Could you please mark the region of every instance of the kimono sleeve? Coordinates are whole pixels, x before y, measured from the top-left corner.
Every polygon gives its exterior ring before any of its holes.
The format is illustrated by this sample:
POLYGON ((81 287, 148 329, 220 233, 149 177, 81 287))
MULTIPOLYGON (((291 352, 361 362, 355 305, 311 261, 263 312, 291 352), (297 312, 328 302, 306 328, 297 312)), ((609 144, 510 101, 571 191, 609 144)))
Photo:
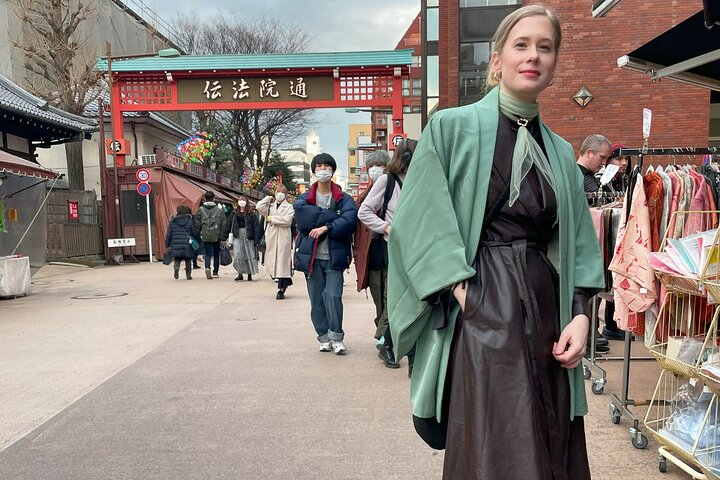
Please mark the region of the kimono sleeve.
POLYGON ((393 270, 402 272, 418 299, 426 299, 434 294, 474 275, 475 271, 468 263, 465 243, 461 233, 454 200, 461 206, 463 199, 453 199, 450 181, 452 147, 455 131, 443 132, 442 123, 434 116, 430 124, 423 133, 412 158, 411 164, 404 182, 389 238, 391 247, 389 253, 390 262, 396 263, 393 270), (452 146, 445 147, 445 141, 452 146))
POLYGON ((599 245, 599 241, 593 225, 583 186, 584 179, 579 169, 575 167, 575 184, 573 190, 573 201, 575 220, 575 288, 582 288, 587 289, 590 296, 605 287, 604 268, 599 245))

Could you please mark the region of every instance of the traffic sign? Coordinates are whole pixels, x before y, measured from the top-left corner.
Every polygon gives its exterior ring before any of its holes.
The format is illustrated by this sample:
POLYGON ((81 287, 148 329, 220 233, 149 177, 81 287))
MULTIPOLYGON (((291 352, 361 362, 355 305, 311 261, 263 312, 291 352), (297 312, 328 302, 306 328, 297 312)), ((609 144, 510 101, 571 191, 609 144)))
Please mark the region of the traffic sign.
POLYGON ((147 182, 149 179, 150 175, 148 170, 144 168, 140 168, 142 169, 137 170, 136 175, 137 180, 140 182, 147 182))
POLYGON ((139 183, 137 186, 137 191, 141 196, 145 196, 149 195, 151 191, 151 187, 150 184, 146 183, 142 182, 144 183, 139 183))

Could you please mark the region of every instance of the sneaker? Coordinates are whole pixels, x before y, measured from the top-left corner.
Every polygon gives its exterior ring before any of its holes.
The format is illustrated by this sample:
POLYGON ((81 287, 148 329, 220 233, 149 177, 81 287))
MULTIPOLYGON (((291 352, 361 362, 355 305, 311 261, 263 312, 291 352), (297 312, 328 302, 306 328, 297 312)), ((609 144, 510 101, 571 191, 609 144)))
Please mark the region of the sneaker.
POLYGON ((383 346, 378 353, 378 357, 382 360, 387 368, 395 369, 400 368, 400 364, 396 362, 392 348, 388 346, 383 346))
POLYGON ((347 351, 343 341, 333 341, 334 353, 337 355, 344 355, 347 351))
POLYGON ((384 336, 381 336, 376 342, 376 348, 379 350, 381 350, 384 344, 384 336))
POLYGON ((219 273, 217 272, 213 272, 213 277, 217 277, 215 278, 219 277, 219 273))
POLYGON ((332 348, 331 342, 327 341, 329 342, 324 342, 320 344, 319 349, 320 352, 329 352, 333 349, 332 348))
POLYGON ((211 280, 213 279, 211 271, 209 268, 206 268, 205 270, 206 278, 211 280))

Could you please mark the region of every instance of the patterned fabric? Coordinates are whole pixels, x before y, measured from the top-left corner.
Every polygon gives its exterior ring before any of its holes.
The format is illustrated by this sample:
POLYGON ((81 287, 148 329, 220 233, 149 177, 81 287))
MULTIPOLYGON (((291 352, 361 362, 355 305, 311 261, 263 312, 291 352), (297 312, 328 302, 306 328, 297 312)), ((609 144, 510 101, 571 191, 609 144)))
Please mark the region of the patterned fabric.
MULTIPOLYGON (((654 272, 650 267, 647 255, 651 250, 650 220, 644 186, 643 177, 638 174, 631 202, 630 213, 625 223, 620 229, 614 257, 609 267, 613 274, 613 283, 615 290, 615 300, 616 306, 615 319, 621 329, 627 329, 628 323, 628 313, 633 312, 643 312, 655 302, 657 296, 654 272)), ((626 197, 625 202, 629 201, 626 197)))

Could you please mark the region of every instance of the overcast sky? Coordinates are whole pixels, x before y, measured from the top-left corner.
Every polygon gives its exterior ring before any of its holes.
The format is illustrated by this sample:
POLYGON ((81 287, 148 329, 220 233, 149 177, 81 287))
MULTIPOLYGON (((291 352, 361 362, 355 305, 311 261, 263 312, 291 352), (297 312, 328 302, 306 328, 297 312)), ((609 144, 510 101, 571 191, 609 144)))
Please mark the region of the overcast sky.
MULTIPOLYGON (((219 15, 237 15, 241 18, 256 19, 266 15, 275 16, 282 20, 295 20, 312 38, 309 52, 381 50, 393 50, 420 10, 420 0, 269 0, 205 0, 201 2, 194 0, 145 0, 146 4, 170 24, 178 15, 196 15, 201 18, 209 18, 219 15)), ((320 137, 322 150, 334 156, 347 176, 347 160, 348 124, 369 122, 369 114, 348 114, 338 109, 316 109, 316 118, 321 122, 316 129, 320 137)), ((125 1, 136 10, 133 0, 125 1)))

